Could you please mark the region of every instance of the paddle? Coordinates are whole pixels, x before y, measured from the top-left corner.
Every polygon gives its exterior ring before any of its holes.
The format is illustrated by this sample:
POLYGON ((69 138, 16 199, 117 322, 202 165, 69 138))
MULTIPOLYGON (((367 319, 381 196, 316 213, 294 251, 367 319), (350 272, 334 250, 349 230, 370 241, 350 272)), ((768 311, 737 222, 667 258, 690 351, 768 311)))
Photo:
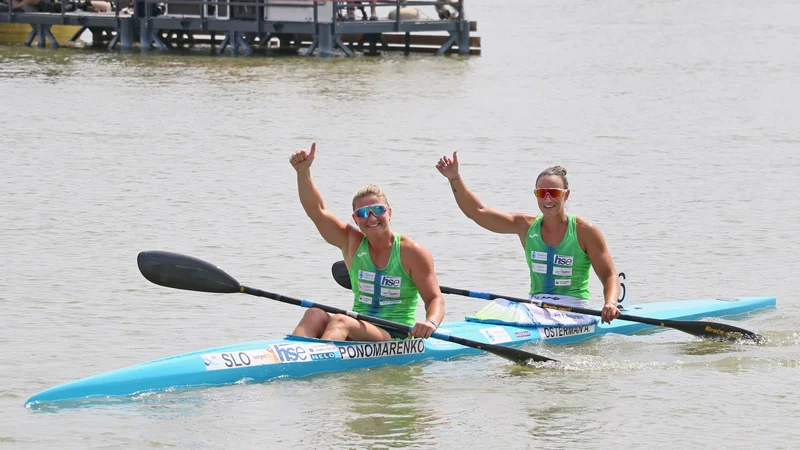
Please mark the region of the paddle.
MULTIPOLYGON (((315 303, 305 300, 300 300, 241 285, 232 277, 214 265, 193 257, 164 251, 148 251, 139 253, 137 260, 140 272, 147 280, 162 286, 179 289, 215 293, 232 293, 239 292, 251 295, 269 298, 277 301, 307 308, 317 308, 332 314, 344 314, 359 320, 402 332, 410 332, 413 327, 407 325, 315 303)), ((528 361, 555 361, 549 358, 513 348, 478 342, 434 331, 431 337, 486 351, 518 363, 524 363, 528 361)))
MULTIPOLYGON (((618 319, 663 327, 673 328, 699 337, 720 340, 751 340, 762 343, 763 337, 756 333, 737 327, 721 323, 706 321, 694 321, 658 319, 621 314, 618 319)), ((535 300, 516 298, 488 293, 471 291, 440 286, 441 293, 459 295, 488 300, 503 299, 515 302, 533 304, 542 308, 564 311, 596 316, 602 316, 601 311, 546 303, 535 300)), ((332 265, 332 274, 337 283, 343 287, 351 289, 349 273, 344 261, 338 261, 332 265)))

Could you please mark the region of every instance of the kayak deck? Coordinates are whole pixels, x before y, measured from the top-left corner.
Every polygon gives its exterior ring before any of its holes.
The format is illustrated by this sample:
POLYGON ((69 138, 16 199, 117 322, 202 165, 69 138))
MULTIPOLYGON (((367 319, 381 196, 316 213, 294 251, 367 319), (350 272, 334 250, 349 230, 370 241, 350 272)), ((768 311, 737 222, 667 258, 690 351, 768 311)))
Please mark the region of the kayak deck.
MULTIPOLYGON (((484 353, 480 350, 437 339, 376 342, 326 341, 316 339, 288 336, 284 338, 258 340, 202 350, 164 358, 127 367, 63 384, 38 393, 27 400, 26 406, 44 402, 103 397, 125 396, 171 388, 213 386, 232 384, 243 380, 266 381, 281 377, 301 377, 319 373, 360 369, 389 365, 403 365, 430 359, 447 359, 459 356, 484 353)), ((560 344, 576 342, 606 333, 631 334, 654 326, 617 319, 610 324, 599 324, 574 328, 552 327, 520 327, 463 321, 444 322, 439 331, 483 343, 516 346, 531 342, 543 341, 560 344)), ((748 297, 728 301, 715 299, 662 302, 634 305, 623 312, 658 319, 686 320, 737 315, 776 305, 776 297, 748 297)))

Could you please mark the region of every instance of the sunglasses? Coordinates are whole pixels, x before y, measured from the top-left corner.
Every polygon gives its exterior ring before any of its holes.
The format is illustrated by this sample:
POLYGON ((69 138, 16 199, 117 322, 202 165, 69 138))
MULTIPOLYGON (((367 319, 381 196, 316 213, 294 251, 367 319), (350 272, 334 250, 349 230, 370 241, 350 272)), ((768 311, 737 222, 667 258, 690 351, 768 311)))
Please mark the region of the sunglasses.
POLYGON ((354 213, 357 217, 364 218, 368 218, 370 212, 377 217, 384 215, 388 210, 388 206, 380 204, 376 204, 362 207, 355 210, 354 213))
POLYGON ((567 189, 553 188, 538 188, 534 190, 535 196, 543 200, 548 194, 552 198, 559 198, 563 196, 567 191, 567 189))

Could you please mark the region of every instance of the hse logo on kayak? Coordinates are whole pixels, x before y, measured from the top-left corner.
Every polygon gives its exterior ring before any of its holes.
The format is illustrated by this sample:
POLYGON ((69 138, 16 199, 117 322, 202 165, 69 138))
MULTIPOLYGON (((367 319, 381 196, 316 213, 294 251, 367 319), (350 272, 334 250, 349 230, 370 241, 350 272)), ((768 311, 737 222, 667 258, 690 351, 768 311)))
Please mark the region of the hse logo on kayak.
POLYGON ((545 327, 539 328, 541 338, 545 340, 592 333, 595 331, 595 325, 591 325, 589 326, 567 327, 545 327))
POLYGON ((422 339, 409 339, 411 340, 393 341, 385 341, 366 344, 346 345, 337 348, 342 359, 354 359, 395 356, 410 354, 422 354, 425 350, 425 341, 422 339))
POLYGON ((279 359, 281 363, 306 362, 315 360, 332 359, 336 359, 336 347, 332 344, 310 344, 287 343, 283 344, 273 344, 272 348, 279 359))
POLYGON ((307 362, 318 360, 337 359, 336 345, 325 343, 310 344, 306 343, 285 343, 283 344, 273 344, 270 348, 264 349, 215 353, 201 355, 203 361, 207 370, 218 370, 244 368, 256 366, 296 362, 307 362))
POLYGON ((381 287, 398 288, 401 286, 401 278, 399 277, 394 277, 384 276, 381 278, 380 285, 381 287))
POLYGON ((553 263, 558 265, 565 266, 571 266, 573 265, 574 257, 570 256, 562 255, 554 255, 554 261, 553 263))
POLYGON ((367 272, 359 269, 358 274, 358 279, 370 282, 374 282, 375 280, 375 273, 373 272, 367 272))

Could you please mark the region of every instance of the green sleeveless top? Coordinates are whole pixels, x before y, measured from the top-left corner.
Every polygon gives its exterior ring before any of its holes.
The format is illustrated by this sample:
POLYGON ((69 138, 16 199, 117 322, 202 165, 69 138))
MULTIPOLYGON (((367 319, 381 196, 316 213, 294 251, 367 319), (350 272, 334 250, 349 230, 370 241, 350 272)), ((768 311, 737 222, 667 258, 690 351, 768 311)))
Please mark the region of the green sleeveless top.
POLYGON ((588 288, 591 264, 587 254, 579 246, 577 235, 577 217, 573 214, 569 214, 567 230, 560 244, 554 247, 547 245, 541 237, 541 222, 543 217, 540 213, 529 227, 525 241, 526 260, 530 270, 531 281, 530 295, 542 294, 563 295, 589 300, 589 294, 588 288))
POLYGON ((401 235, 395 233, 394 240, 389 260, 385 268, 379 269, 374 265, 370 257, 367 238, 364 237, 355 254, 349 272, 354 299, 353 311, 409 325, 415 325, 415 314, 419 298, 419 293, 410 276, 402 266, 400 256, 400 247, 401 235))

